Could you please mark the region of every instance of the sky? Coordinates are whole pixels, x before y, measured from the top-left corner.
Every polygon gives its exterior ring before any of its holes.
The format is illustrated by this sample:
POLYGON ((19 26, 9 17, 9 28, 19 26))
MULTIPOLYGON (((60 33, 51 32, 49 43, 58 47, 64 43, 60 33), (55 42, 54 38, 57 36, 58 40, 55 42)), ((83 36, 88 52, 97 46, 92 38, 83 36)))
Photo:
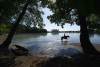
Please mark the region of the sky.
POLYGON ((64 26, 64 28, 61 28, 61 26, 57 26, 56 24, 50 22, 47 18, 47 16, 51 15, 53 13, 47 8, 43 8, 42 10, 44 13, 43 17, 42 15, 43 19, 43 23, 44 22, 46 26, 44 28, 48 30, 46 31, 51 31, 53 29, 59 29, 59 31, 76 31, 80 30, 80 27, 75 24, 71 26, 71 24, 67 24, 67 22, 64 26))

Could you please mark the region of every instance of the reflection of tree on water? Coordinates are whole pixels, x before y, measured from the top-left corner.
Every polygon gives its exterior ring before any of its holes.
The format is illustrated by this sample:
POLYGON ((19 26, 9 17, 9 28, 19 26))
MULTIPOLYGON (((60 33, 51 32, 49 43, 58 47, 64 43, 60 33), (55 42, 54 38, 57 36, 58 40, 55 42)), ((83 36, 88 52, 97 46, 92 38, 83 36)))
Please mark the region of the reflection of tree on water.
POLYGON ((46 36, 48 34, 46 33, 40 33, 41 36, 46 36))
POLYGON ((100 30, 99 29, 97 30, 92 29, 88 29, 89 35, 89 37, 94 37, 94 35, 100 36, 100 30))
POLYGON ((92 38, 90 37, 94 37, 94 35, 96 35, 100 37, 100 33, 92 32, 93 33, 89 33, 89 37, 92 38))
POLYGON ((53 33, 50 34, 54 35, 59 35, 59 33, 53 32, 53 33))
POLYGON ((34 38, 39 38, 41 36, 46 36, 48 34, 46 33, 35 33, 33 34, 16 34, 13 39, 13 40, 18 41, 22 41, 23 39, 23 41, 27 39, 25 38, 29 39, 34 38))
POLYGON ((89 33, 89 37, 92 38, 90 37, 94 37, 94 32, 90 32, 92 33, 89 33))
POLYGON ((51 31, 52 35, 56 35, 59 34, 59 29, 54 29, 51 31))
POLYGON ((100 33, 95 33, 96 35, 100 37, 100 33))
POLYGON ((65 45, 69 45, 69 42, 67 41, 61 41, 61 44, 67 46, 65 45))

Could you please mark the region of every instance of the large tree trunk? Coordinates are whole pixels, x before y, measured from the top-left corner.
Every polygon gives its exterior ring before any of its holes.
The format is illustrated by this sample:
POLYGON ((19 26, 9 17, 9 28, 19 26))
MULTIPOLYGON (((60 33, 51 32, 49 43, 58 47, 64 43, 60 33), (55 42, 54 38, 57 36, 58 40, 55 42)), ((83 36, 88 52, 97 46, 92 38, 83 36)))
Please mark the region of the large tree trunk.
POLYGON ((79 13, 80 26, 80 38, 81 46, 83 50, 83 51, 85 54, 86 55, 96 55, 100 53, 94 48, 94 47, 90 41, 87 27, 86 17, 84 15, 80 14, 79 13))
POLYGON ((9 34, 8 35, 6 39, 1 45, 1 47, 6 47, 7 49, 10 44, 15 33, 17 29, 22 18, 25 13, 30 0, 27 0, 26 4, 25 4, 23 9, 21 13, 15 23, 12 27, 9 34))

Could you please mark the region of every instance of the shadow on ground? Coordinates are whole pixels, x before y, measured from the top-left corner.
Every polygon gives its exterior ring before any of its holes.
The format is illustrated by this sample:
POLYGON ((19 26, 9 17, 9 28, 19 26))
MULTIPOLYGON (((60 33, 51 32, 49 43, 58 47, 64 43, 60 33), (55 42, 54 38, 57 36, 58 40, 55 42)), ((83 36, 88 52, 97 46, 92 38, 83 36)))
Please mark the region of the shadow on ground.
POLYGON ((42 67, 100 67, 100 57, 88 57, 84 56, 86 57, 76 58, 71 58, 63 57, 59 57, 53 58, 49 60, 44 64, 43 63, 42 67))

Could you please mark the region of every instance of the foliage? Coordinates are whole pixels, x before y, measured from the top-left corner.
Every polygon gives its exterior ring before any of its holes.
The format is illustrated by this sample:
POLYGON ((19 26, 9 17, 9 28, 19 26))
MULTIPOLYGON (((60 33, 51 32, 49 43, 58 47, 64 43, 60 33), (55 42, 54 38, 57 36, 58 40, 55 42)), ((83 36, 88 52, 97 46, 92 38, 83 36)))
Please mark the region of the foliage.
MULTIPOLYGON (((16 32, 17 33, 47 33, 47 30, 46 29, 42 29, 35 27, 31 27, 24 25, 20 24, 16 32)), ((4 24, 0 25, 0 35, 9 33, 10 30, 12 25, 14 24, 12 23, 8 25, 6 24, 4 24)))
POLYGON ((35 27, 38 26, 41 28, 44 26, 45 26, 43 22, 42 15, 43 13, 44 15, 43 11, 42 11, 38 9, 42 9, 41 8, 38 2, 40 1, 36 0, 38 1, 35 0, 33 1, 29 4, 29 5, 25 14, 21 22, 23 22, 27 25, 29 26, 34 25, 35 27))
POLYGON ((91 28, 96 29, 100 29, 100 17, 94 14, 91 14, 88 18, 87 16, 88 21, 87 19, 88 25, 88 27, 91 28))
POLYGON ((11 28, 11 24, 5 25, 7 24, 1 24, 0 27, 0 33, 1 35, 9 32, 10 28, 11 28))
POLYGON ((21 33, 47 33, 47 30, 46 29, 42 29, 35 27, 24 26, 20 25, 17 31, 18 34, 18 32, 21 33))
MULTIPOLYGON (((13 23, 17 20, 16 19, 22 11, 22 7, 23 8, 25 3, 26 3, 27 0, 0 0, 0 24, 5 23, 13 23)), ((42 28, 46 25, 43 23, 42 14, 44 14, 42 10, 41 11, 42 7, 46 7, 46 6, 49 2, 49 0, 30 0, 30 2, 26 11, 26 13, 23 18, 21 22, 22 23, 23 23, 29 26, 32 25, 37 26, 41 28, 42 28)))
POLYGON ((17 0, 19 1, 15 0, 0 0, 0 23, 6 23, 11 22, 12 18, 12 16, 18 13, 19 11, 19 9, 20 5, 24 3, 26 1, 22 0, 17 0))
POLYGON ((99 27, 100 23, 100 18, 99 20, 100 13, 100 9, 96 7, 100 6, 99 1, 97 0, 82 0, 84 1, 78 0, 56 0, 56 2, 51 2, 48 7, 49 8, 52 10, 53 14, 53 15, 48 16, 48 20, 49 18, 51 22, 57 24, 57 25, 61 25, 63 28, 63 24, 64 26, 66 22, 67 23, 73 24, 73 22, 77 22, 75 23, 79 25, 80 24, 79 15, 80 13, 86 17, 87 18, 88 26, 88 27, 92 28, 97 29, 99 28, 100 30, 100 25, 99 27))
POLYGON ((54 29, 50 32, 55 33, 59 33, 59 29, 54 29))

